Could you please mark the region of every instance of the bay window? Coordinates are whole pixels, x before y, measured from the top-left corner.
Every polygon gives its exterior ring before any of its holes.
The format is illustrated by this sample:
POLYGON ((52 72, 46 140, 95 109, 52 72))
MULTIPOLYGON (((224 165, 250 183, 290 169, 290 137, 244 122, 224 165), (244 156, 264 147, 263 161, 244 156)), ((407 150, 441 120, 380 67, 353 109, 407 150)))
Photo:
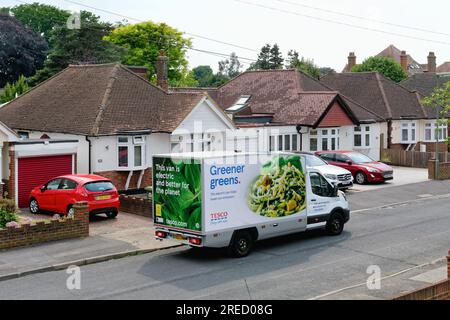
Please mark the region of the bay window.
POLYGON ((439 141, 446 141, 447 139, 447 125, 445 124, 441 124, 437 126, 437 125, 434 121, 434 123, 429 122, 431 123, 425 123, 425 141, 428 142, 435 142, 437 137, 439 141))
POLYGON ((297 151, 301 150, 301 146, 299 146, 299 141, 298 134, 285 134, 283 135, 279 135, 269 136, 269 150, 272 151, 297 151))
POLYGON ((118 157, 118 165, 119 169, 126 169, 130 170, 143 168, 145 164, 145 138, 142 136, 136 136, 132 137, 126 136, 120 136, 117 141, 118 143, 117 147, 118 157))
POLYGON ((416 142, 416 123, 414 122, 402 122, 401 125, 401 142, 410 144, 416 142))

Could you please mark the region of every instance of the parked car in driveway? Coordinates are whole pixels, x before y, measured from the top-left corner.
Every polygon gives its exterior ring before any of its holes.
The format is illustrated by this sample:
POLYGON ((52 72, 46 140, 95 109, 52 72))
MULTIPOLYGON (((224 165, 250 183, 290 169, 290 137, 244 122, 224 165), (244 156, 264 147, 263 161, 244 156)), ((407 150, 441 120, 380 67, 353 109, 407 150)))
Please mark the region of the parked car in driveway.
POLYGON ((358 184, 382 182, 393 179, 393 168, 381 162, 376 161, 361 153, 353 151, 321 151, 315 153, 330 164, 349 170, 358 184))
POLYGON ((353 177, 350 171, 347 170, 340 167, 328 164, 328 163, 312 153, 306 152, 296 152, 297 154, 301 154, 305 156, 305 160, 307 168, 311 168, 315 169, 321 173, 332 185, 337 185, 339 189, 344 190, 348 189, 353 187, 353 177))
POLYGON ((97 175, 67 175, 54 178, 42 185, 34 188, 29 197, 29 209, 34 214, 44 211, 48 211, 66 215, 74 215, 73 205, 79 201, 84 201, 88 202, 90 214, 105 214, 110 218, 115 218, 118 214, 120 202, 119 201, 118 191, 110 180, 97 175))

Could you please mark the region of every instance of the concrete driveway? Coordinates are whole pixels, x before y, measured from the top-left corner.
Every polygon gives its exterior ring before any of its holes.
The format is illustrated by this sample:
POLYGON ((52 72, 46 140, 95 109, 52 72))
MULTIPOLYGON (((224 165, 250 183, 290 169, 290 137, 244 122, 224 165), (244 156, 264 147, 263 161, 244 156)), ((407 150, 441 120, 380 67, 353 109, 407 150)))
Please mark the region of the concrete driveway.
POLYGON ((428 169, 417 168, 403 167, 393 166, 394 174, 394 179, 383 183, 371 184, 367 184, 363 185, 355 184, 353 188, 348 191, 350 193, 366 191, 374 190, 391 187, 411 184, 423 182, 428 181, 428 169))

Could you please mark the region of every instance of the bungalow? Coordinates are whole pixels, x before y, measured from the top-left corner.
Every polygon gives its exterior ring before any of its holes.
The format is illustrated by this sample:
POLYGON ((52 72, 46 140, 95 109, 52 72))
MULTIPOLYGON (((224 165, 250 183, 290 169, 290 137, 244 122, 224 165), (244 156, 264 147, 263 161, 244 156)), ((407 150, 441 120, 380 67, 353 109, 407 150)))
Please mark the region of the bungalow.
POLYGON ((214 99, 239 129, 235 144, 237 149, 248 151, 266 150, 277 151, 316 151, 323 150, 356 149, 364 152, 375 158, 379 158, 380 148, 380 133, 384 119, 355 101, 320 82, 297 70, 261 70, 259 71, 246 71, 218 88, 173 88, 172 92, 205 92, 214 99))
POLYGON ((120 190, 141 188, 151 184, 152 154, 171 152, 176 142, 185 141, 196 150, 219 150, 223 148, 224 131, 236 128, 230 119, 206 93, 169 93, 167 89, 167 57, 158 58, 158 86, 154 86, 138 74, 120 64, 82 65, 71 66, 14 100, 0 108, 0 177, 4 184, 4 190, 22 207, 27 207, 30 189, 57 175, 75 173, 95 173, 110 178, 120 190))
POLYGON ((435 150, 436 143, 436 138, 439 140, 438 147, 442 152, 447 150, 447 125, 440 125, 437 131, 434 129, 436 125, 436 114, 431 108, 427 108, 422 105, 420 101, 423 97, 416 91, 411 91, 405 87, 394 82, 376 72, 362 72, 360 73, 338 73, 329 74, 321 78, 321 82, 345 95, 386 119, 381 131, 387 134, 382 138, 385 147, 406 150, 426 151, 431 152, 435 150))

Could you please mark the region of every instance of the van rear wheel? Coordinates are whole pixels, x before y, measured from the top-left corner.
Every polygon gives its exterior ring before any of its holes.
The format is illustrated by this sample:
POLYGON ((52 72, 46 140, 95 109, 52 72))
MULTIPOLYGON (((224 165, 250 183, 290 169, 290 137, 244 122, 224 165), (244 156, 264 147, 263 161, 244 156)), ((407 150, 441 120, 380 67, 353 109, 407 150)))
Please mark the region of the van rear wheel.
POLYGON ((247 231, 238 231, 238 232, 234 234, 231 242, 229 248, 229 253, 234 257, 239 258, 247 256, 250 252, 253 246, 254 241, 253 240, 251 233, 247 231))
POLYGON ((343 231, 344 227, 344 219, 341 213, 333 213, 327 223, 326 227, 326 231, 327 231, 329 235, 334 236, 340 235, 343 231))

